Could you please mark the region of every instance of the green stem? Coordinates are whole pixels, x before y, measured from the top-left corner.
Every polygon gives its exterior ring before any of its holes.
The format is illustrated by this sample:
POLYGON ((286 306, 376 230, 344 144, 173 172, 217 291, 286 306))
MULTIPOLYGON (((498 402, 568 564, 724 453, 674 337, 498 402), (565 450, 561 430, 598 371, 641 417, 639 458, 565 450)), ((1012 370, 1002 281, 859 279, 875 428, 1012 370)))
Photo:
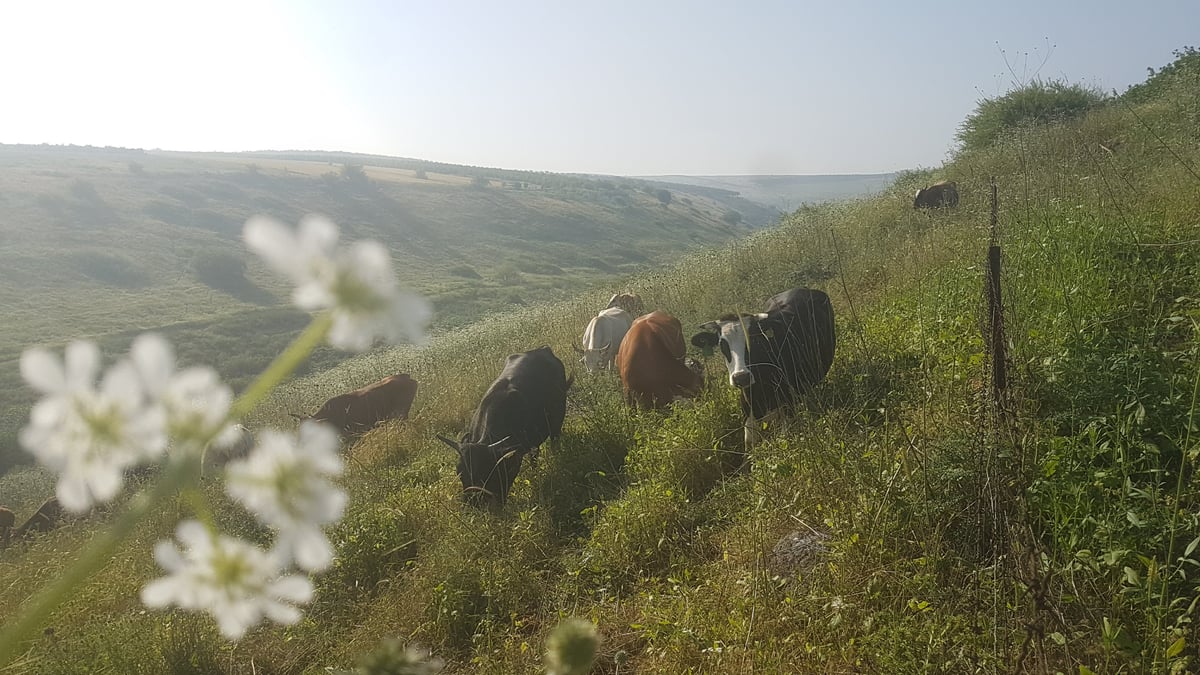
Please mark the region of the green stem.
POLYGON ((147 515, 161 509, 164 503, 193 478, 189 463, 178 462, 168 464, 168 469, 150 492, 137 495, 131 500, 128 508, 112 526, 97 536, 87 545, 82 554, 63 574, 39 591, 13 621, 0 632, 0 664, 8 664, 31 634, 44 623, 54 609, 64 601, 72 591, 106 564, 120 544, 147 515))
MULTIPOLYGON (((33 596, 15 619, 0 631, 0 671, 6 670, 30 636, 72 592, 106 564, 120 545, 147 515, 159 511, 167 501, 195 480, 196 475, 190 462, 167 462, 162 476, 150 491, 134 496, 125 512, 107 529, 93 539, 84 550, 81 556, 58 577, 33 596)), ((270 365, 232 405, 231 415, 239 419, 247 414, 298 366, 325 337, 332 323, 330 315, 325 313, 315 317, 308 327, 270 365)))
POLYGON ((280 383, 293 372, 324 339, 332 323, 332 317, 328 312, 316 316, 303 333, 296 338, 282 354, 278 356, 244 393, 233 404, 231 414, 234 418, 242 418, 250 412, 280 383))

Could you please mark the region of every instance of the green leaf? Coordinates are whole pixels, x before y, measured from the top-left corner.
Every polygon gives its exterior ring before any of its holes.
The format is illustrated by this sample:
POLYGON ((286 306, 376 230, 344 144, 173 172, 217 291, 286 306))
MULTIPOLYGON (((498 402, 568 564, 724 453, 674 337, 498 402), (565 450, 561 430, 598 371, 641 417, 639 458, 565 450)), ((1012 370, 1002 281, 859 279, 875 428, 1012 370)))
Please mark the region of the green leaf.
POLYGON ((1067 641, 1065 636, 1059 632, 1052 632, 1049 637, 1058 645, 1061 646, 1065 646, 1067 641))
POLYGON ((1079 675, 1097 675, 1089 668, 1081 664, 1079 667, 1079 675))
POLYGON ((1189 557, 1195 550, 1200 543, 1200 535, 1198 537, 1192 540, 1186 548, 1183 557, 1189 557))
POLYGON ((1166 652, 1166 658, 1173 658, 1182 652, 1186 644, 1185 638, 1181 636, 1169 646, 1166 652))

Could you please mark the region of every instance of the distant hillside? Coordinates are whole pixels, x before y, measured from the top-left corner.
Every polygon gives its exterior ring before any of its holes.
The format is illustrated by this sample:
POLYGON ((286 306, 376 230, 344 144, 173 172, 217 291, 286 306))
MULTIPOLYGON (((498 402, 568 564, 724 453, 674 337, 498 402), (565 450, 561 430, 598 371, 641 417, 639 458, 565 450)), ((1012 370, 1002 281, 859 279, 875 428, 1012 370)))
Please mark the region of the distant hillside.
MULTIPOLYGON (((0 471, 5 467, 5 452, 15 451, 15 431, 26 417, 31 397, 17 375, 16 360, 24 347, 85 337, 99 340, 108 352, 124 352, 133 333, 154 328, 170 335, 185 362, 213 363, 233 385, 243 385, 304 325, 305 317, 287 306, 285 285, 246 252, 240 237, 244 221, 254 214, 268 214, 292 225, 309 212, 324 213, 340 225, 346 238, 377 238, 390 246, 402 281, 434 302, 436 329, 446 329, 516 305, 564 297, 614 280, 691 249, 727 241, 747 233, 752 219, 729 217, 738 198, 674 192, 665 205, 657 188, 640 181, 497 170, 333 153, 198 154, 55 146, 0 146, 0 302, 5 322, 0 338, 0 471)), ((344 355, 322 350, 310 366, 329 367, 344 355)))
POLYGON ((817 175, 757 175, 735 176, 692 176, 672 175, 640 177, 645 180, 720 189, 736 193, 747 200, 786 212, 794 210, 804 203, 815 203, 861 197, 881 192, 897 178, 895 173, 873 174, 817 175))

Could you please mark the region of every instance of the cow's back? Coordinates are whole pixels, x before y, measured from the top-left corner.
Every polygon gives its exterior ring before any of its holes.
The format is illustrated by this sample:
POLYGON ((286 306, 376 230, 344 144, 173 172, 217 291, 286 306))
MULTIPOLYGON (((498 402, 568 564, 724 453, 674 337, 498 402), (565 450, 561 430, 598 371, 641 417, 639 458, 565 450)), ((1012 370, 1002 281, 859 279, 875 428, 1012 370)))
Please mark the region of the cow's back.
POLYGON ((466 441, 487 444, 510 437, 522 440, 532 448, 539 445, 552 435, 556 435, 565 417, 567 384, 565 367, 549 347, 541 347, 534 350, 509 356, 500 374, 485 394, 473 418, 466 441))
POLYGON ((657 310, 635 320, 626 335, 617 356, 618 369, 627 398, 644 407, 661 407, 667 405, 678 395, 694 395, 701 386, 700 378, 682 362, 686 352, 681 325, 678 319, 668 313, 657 310))

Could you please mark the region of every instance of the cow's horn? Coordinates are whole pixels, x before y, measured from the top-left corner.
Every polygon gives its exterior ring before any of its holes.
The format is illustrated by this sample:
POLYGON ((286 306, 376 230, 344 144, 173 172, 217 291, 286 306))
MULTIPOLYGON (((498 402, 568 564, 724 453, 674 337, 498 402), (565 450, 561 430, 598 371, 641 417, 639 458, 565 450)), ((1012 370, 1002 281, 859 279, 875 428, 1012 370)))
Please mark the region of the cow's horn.
POLYGON ((436 437, 444 443, 456 451, 456 452, 461 454, 461 448, 459 443, 439 434, 436 437))
POLYGON ((507 436, 489 445, 489 448, 493 448, 493 449, 501 447, 508 442, 511 438, 511 436, 507 436))

